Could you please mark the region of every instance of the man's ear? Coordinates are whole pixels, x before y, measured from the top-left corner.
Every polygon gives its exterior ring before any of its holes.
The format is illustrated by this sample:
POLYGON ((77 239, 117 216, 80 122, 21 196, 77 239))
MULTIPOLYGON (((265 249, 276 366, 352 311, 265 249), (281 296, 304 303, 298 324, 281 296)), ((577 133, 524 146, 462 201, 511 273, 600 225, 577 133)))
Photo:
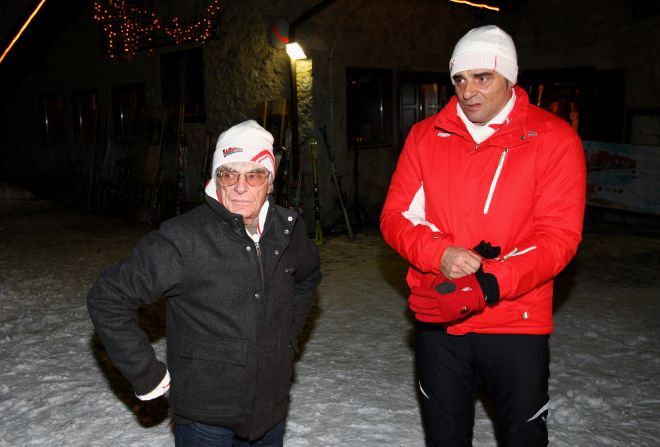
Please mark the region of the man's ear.
POLYGON ((507 90, 509 93, 509 94, 508 98, 510 99, 511 97, 514 85, 512 82, 507 79, 505 80, 506 82, 507 90))

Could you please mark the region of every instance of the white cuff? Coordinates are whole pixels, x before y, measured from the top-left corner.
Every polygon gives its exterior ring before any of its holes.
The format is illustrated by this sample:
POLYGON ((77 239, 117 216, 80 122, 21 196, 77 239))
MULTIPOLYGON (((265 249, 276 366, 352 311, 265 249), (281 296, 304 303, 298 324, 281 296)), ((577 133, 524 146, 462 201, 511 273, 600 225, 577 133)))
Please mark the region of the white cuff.
POLYGON ((163 395, 169 390, 170 386, 170 377, 169 372, 167 369, 164 377, 157 387, 150 392, 144 395, 136 395, 140 400, 145 401, 154 399, 163 395))

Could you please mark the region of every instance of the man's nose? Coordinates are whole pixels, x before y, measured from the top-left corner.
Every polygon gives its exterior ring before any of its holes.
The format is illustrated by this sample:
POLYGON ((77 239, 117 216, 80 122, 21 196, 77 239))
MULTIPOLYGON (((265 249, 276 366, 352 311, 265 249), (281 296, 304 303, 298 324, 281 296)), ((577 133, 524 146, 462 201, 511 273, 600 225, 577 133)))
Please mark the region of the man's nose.
POLYGON ((246 177, 246 175, 239 175, 237 182, 234 186, 234 190, 239 193, 244 193, 248 188, 246 177))
POLYGON ((469 99, 476 95, 478 90, 477 89, 475 84, 472 79, 467 79, 465 83, 465 87, 463 91, 463 98, 465 99, 469 99))

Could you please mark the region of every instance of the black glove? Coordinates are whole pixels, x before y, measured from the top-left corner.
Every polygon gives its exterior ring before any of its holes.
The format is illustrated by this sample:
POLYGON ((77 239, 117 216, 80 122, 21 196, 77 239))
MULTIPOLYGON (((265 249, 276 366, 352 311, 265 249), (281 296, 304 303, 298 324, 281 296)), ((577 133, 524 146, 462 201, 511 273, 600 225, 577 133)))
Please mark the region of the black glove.
POLYGON ((493 259, 500 255, 501 249, 500 247, 495 247, 491 246, 490 242, 486 242, 483 239, 477 246, 472 249, 484 258, 489 259, 493 259))
MULTIPOLYGON (((499 286, 496 277, 492 274, 483 272, 482 266, 481 265, 475 275, 477 280, 484 294, 485 300, 487 304, 492 305, 499 301, 499 286)), ((490 242, 485 242, 483 239, 473 250, 486 259, 495 259, 501 252, 501 247, 493 247, 490 242)))
POLYGON ((499 301, 500 297, 499 286, 496 278, 493 274, 484 272, 481 265, 478 270, 475 272, 475 276, 483 292, 485 301, 489 305, 494 305, 499 301))

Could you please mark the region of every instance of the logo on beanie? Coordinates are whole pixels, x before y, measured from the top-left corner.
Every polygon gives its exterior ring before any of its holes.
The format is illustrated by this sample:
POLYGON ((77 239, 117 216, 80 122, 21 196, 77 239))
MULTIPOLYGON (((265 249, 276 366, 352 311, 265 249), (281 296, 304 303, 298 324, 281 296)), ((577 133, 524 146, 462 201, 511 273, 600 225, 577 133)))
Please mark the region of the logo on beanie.
POLYGON ((239 153, 243 152, 243 149, 238 147, 231 147, 223 149, 223 157, 225 157, 225 158, 235 153, 239 153))

